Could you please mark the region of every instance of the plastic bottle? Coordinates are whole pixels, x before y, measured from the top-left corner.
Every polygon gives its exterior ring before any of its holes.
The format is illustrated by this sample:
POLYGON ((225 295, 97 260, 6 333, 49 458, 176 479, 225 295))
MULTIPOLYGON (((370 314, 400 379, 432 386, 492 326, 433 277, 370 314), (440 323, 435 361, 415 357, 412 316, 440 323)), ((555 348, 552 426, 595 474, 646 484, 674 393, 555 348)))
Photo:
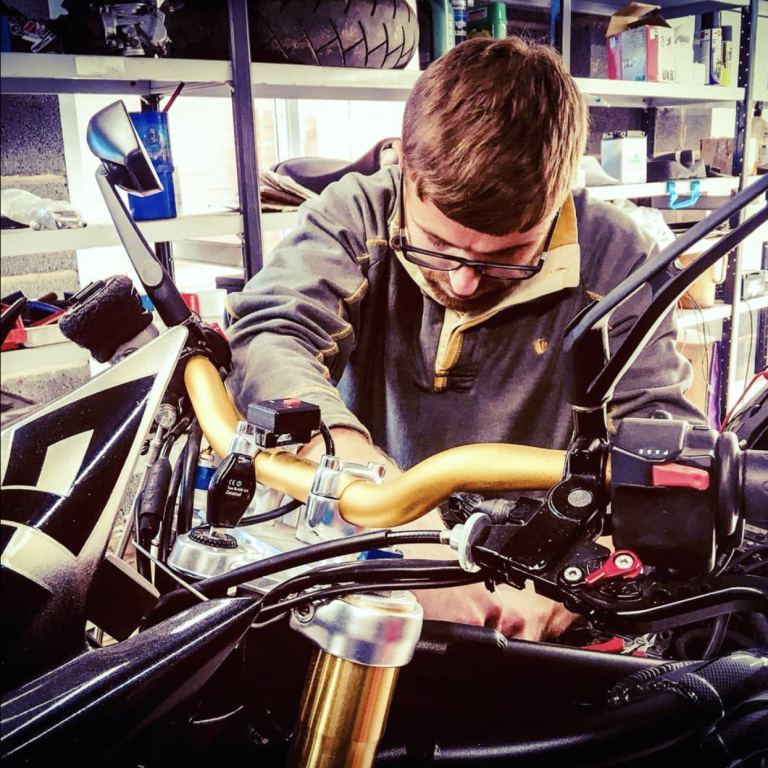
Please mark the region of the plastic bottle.
POLYGON ((36 230, 45 229, 61 229, 76 228, 85 226, 81 216, 68 201, 43 198, 21 189, 5 188, 0 192, 2 215, 18 223, 24 224, 36 230))
POLYGON ((467 40, 467 0, 451 0, 454 12, 455 38, 455 44, 457 45, 467 40))

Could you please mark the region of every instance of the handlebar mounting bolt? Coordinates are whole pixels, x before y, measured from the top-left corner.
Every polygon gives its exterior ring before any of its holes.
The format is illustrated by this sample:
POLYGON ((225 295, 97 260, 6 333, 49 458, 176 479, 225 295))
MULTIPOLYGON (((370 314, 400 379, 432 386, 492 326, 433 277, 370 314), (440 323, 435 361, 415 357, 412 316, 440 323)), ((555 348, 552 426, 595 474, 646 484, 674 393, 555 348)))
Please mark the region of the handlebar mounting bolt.
POLYGON ((584 508, 590 505, 593 501, 593 495, 589 490, 578 488, 573 490, 568 494, 567 501, 572 507, 579 508, 584 508))
POLYGON ((562 573, 562 577, 564 581, 570 584, 574 584, 583 580, 584 576, 583 570, 576 566, 572 565, 565 568, 562 573))
POLYGON ((614 559, 614 563, 616 567, 623 570, 631 568, 635 563, 635 559, 632 555, 626 554, 618 554, 614 559))
POLYGON ((304 604, 306 605, 301 605, 294 608, 293 613, 296 620, 303 624, 308 624, 313 620, 315 611, 313 604, 304 604))

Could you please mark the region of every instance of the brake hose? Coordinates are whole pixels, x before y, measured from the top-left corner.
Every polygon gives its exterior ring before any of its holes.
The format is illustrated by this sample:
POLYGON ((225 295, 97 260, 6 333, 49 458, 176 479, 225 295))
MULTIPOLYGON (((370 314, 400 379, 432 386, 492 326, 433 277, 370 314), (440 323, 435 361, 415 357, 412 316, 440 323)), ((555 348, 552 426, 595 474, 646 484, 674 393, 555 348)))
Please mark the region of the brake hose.
MULTIPOLYGON (((208 596, 225 595, 229 588, 273 573, 339 556, 375 549, 381 549, 400 544, 441 543, 441 531, 394 531, 386 529, 307 546, 240 567, 226 573, 205 579, 195 584, 196 590, 208 596)), ((178 589, 161 597, 147 618, 144 628, 152 625, 193 605, 196 601, 195 596, 183 589, 178 589)))
POLYGON ((478 582, 482 580, 481 576, 467 573, 465 578, 444 578, 437 580, 432 578, 406 581, 378 582, 374 584, 344 584, 310 591, 282 601, 276 604, 263 608, 254 623, 259 624, 266 623, 275 619, 289 610, 309 602, 360 592, 369 592, 373 589, 380 590, 405 589, 435 589, 459 587, 478 582))

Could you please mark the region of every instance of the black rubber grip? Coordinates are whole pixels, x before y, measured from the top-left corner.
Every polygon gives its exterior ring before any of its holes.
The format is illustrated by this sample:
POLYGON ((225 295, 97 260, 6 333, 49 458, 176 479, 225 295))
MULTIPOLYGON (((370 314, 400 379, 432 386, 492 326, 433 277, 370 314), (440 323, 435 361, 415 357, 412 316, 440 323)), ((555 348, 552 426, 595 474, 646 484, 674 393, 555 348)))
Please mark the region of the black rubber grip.
POLYGON ((747 522, 758 523, 768 523, 768 451, 747 450, 742 453, 742 511, 747 522))

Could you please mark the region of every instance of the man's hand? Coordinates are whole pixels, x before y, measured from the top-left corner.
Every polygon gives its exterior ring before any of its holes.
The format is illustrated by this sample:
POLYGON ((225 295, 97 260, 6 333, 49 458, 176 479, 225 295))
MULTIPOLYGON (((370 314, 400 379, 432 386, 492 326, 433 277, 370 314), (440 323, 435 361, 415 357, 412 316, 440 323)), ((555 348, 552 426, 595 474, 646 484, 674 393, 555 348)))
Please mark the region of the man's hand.
MULTIPOLYGON (((481 583, 461 587, 429 590, 414 590, 415 595, 424 608, 425 618, 451 621, 479 626, 488 626, 496 629, 506 636, 529 640, 540 640, 555 637, 563 632, 576 617, 557 603, 537 594, 530 583, 521 591, 506 585, 501 585, 492 593, 481 583)), ((335 443, 336 455, 343 460, 363 464, 373 461, 387 466, 385 481, 394 479, 402 473, 395 463, 375 447, 359 431, 343 428, 333 428, 331 432, 335 443)), ((407 557, 441 560, 454 559, 458 556, 445 545, 410 545, 402 547, 407 557)), ((427 515, 400 528, 406 530, 437 530, 445 527, 437 509, 427 515)), ((325 450, 323 437, 319 435, 299 451, 299 456, 318 462, 325 450)))
MULTIPOLYGON (((493 593, 482 583, 452 588, 414 591, 423 608, 427 619, 445 620, 474 625, 492 627, 508 637, 537 641, 553 638, 564 632, 577 617, 558 603, 536 593, 530 581, 522 591, 505 584, 499 585, 493 593)), ((442 560, 456 558, 456 553, 441 545, 407 545, 402 547, 408 557, 442 560)), ((437 509, 420 519, 406 525, 402 529, 434 529, 444 527, 437 509)))

